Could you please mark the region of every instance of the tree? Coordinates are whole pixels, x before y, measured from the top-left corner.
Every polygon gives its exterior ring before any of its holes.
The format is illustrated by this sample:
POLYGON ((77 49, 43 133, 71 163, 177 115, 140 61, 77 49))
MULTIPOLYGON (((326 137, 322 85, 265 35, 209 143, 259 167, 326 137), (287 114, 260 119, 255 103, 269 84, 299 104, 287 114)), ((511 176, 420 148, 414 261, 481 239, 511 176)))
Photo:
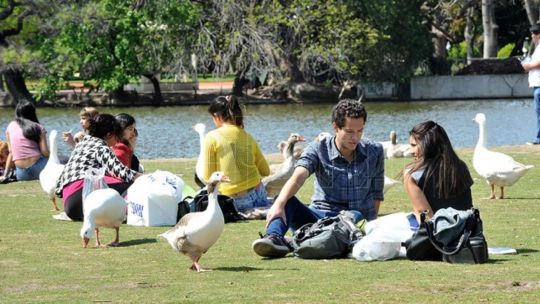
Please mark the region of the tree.
POLYGON ((3 60, 0 63, 0 70, 2 77, 0 80, 5 81, 7 89, 16 104, 22 100, 35 101, 32 95, 27 89, 24 78, 24 59, 19 59, 25 51, 18 42, 18 36, 23 31, 24 25, 35 13, 36 4, 31 1, 21 1, 17 2, 13 0, 0 1, 0 19, 2 22, 0 29, 0 53, 3 60))
POLYGON ((133 79, 138 79, 142 74, 154 84, 154 97, 152 101, 154 105, 161 105, 162 99, 159 83, 155 75, 173 69, 172 61, 183 53, 192 33, 192 27, 198 19, 198 13, 190 1, 176 0, 141 1, 131 2, 119 0, 101 0, 65 5, 54 21, 54 25, 58 32, 53 39, 42 40, 40 50, 54 76, 46 78, 45 92, 52 92, 78 72, 83 79, 94 79, 99 87, 119 98, 123 98, 123 86, 133 79))
POLYGON ((483 35, 484 39, 483 54, 483 58, 491 58, 496 57, 498 48, 498 42, 497 44, 498 34, 498 26, 495 19, 495 0, 482 0, 482 15, 483 35))

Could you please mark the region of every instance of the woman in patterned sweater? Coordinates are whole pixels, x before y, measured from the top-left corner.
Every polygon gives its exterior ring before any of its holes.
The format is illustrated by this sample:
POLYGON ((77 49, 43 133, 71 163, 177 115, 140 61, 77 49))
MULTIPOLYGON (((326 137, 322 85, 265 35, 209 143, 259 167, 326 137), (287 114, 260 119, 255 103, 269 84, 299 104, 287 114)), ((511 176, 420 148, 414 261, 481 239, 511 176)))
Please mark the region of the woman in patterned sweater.
POLYGON ((89 168, 99 169, 103 167, 106 168, 106 175, 104 179, 108 186, 122 194, 140 174, 132 170, 120 162, 113 152, 111 148, 117 141, 121 132, 121 128, 115 117, 109 114, 99 114, 90 121, 89 133, 79 143, 73 151, 57 183, 56 192, 57 196, 63 198, 65 214, 71 219, 79 221, 83 220, 82 194, 85 174, 89 168))

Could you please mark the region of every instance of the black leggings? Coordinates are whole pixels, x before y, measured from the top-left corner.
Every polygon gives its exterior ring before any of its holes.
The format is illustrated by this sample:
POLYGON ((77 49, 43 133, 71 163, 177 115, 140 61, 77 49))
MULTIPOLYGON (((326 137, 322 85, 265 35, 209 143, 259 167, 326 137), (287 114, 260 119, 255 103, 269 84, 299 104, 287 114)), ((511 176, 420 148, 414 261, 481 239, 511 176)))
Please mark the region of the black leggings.
MULTIPOLYGON (((84 218, 83 212, 82 195, 83 187, 72 194, 68 199, 64 201, 64 210, 67 216, 74 221, 82 221, 84 218)), ((122 182, 118 183, 108 184, 108 187, 117 191, 122 196, 132 183, 130 182, 122 182)))

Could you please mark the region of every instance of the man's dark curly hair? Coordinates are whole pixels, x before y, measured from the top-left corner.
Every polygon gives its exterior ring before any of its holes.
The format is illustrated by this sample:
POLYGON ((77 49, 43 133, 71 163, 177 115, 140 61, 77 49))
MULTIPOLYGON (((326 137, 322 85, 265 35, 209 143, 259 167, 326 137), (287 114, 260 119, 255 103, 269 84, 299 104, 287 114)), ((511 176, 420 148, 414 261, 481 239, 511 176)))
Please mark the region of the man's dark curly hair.
POLYGON ((364 106, 360 101, 352 99, 342 99, 335 105, 332 111, 332 122, 335 122, 338 128, 343 128, 345 124, 346 117, 353 118, 364 118, 364 123, 367 119, 367 113, 364 106))

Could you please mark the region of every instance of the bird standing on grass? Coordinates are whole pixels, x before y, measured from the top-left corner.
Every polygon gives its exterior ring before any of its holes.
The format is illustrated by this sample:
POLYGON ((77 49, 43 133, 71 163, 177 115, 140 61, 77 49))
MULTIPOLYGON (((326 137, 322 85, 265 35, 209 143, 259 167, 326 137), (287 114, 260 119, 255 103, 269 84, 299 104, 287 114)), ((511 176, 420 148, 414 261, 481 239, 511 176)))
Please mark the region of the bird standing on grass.
POLYGON ((119 245, 119 228, 126 217, 127 203, 116 190, 109 188, 99 189, 93 191, 84 198, 83 206, 84 220, 80 233, 82 240, 83 247, 86 248, 90 239, 95 231, 96 237, 96 246, 101 246, 99 238, 99 227, 103 227, 114 228, 116 233, 115 239, 108 245, 115 247, 119 245))
POLYGON ((57 137, 57 130, 52 130, 49 135, 49 150, 50 148, 49 158, 46 165, 40 173, 39 176, 40 184, 42 188, 48 195, 52 202, 54 212, 60 210, 57 205, 55 192, 56 188, 56 184, 63 170, 64 165, 60 164, 58 157, 58 149, 56 141, 57 137))
POLYGON ((230 182, 229 178, 222 172, 214 172, 210 177, 207 187, 208 193, 208 204, 207 209, 201 212, 192 212, 187 214, 182 217, 175 227, 160 235, 166 239, 173 249, 189 257, 192 262, 190 269, 199 272, 205 271, 198 262, 201 256, 218 240, 224 229, 224 217, 218 202, 218 185, 222 182, 230 182))
POLYGON ((521 164, 508 155, 498 152, 491 151, 487 149, 487 132, 485 124, 486 120, 485 114, 479 112, 472 121, 476 122, 479 126, 479 134, 478 141, 475 148, 473 156, 473 166, 477 173, 485 179, 491 187, 490 199, 495 199, 495 186, 500 187, 500 199, 504 199, 504 187, 513 185, 516 182, 530 169, 535 166, 521 164))

